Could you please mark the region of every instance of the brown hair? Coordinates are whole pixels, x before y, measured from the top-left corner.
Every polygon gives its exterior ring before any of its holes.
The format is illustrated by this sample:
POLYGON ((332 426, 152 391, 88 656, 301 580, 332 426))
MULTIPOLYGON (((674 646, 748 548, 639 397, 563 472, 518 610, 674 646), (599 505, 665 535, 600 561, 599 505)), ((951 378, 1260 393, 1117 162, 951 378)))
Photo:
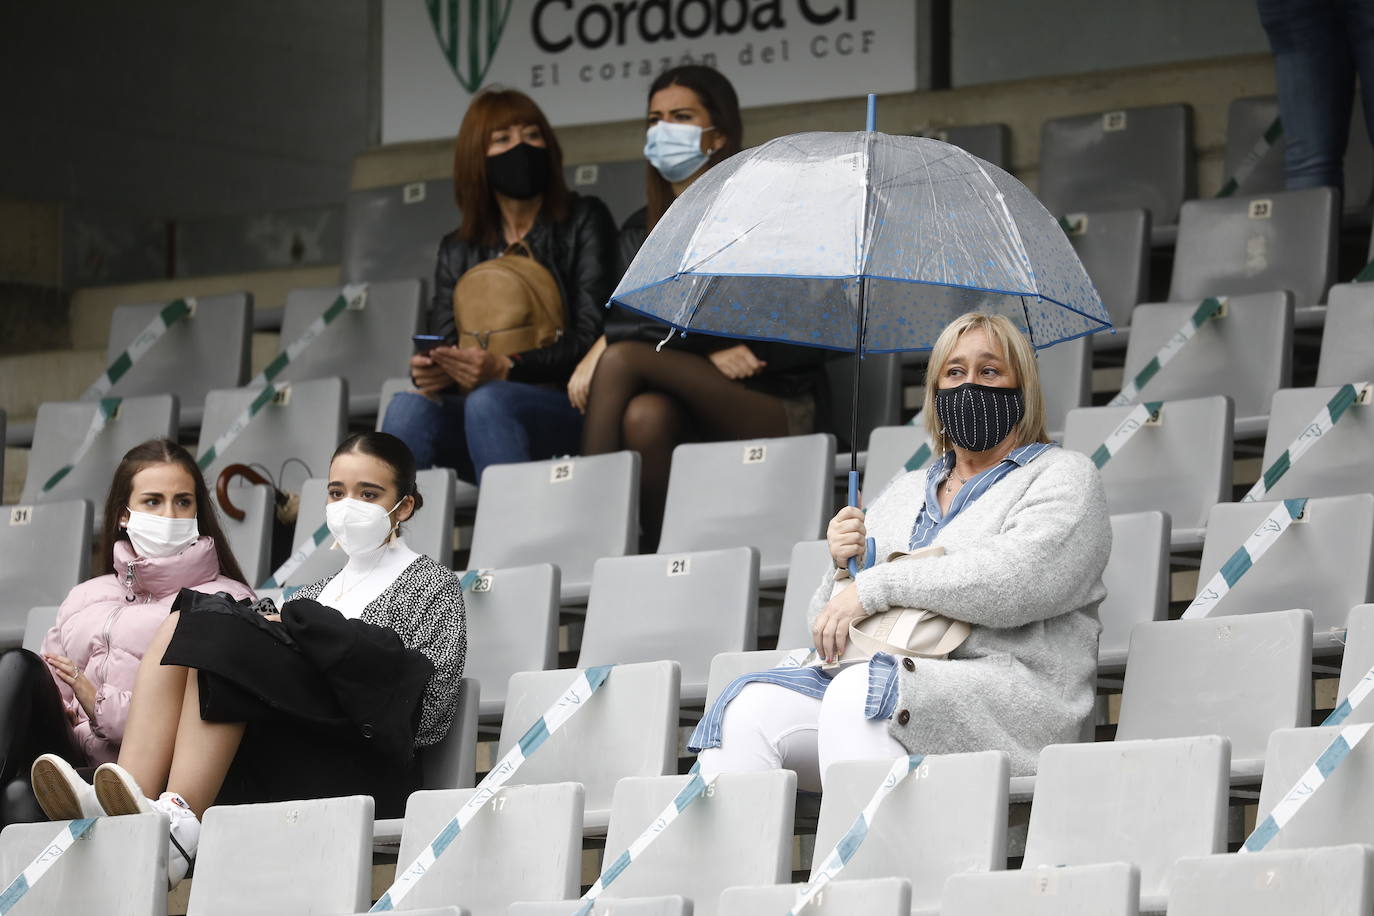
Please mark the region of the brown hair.
POLYGON ((958 339, 970 330, 982 329, 1001 352, 1016 377, 1024 402, 1024 416, 1011 432, 1016 447, 1038 442, 1047 444, 1050 440, 1045 427, 1045 407, 1035 351, 1027 337, 1005 316, 970 311, 958 317, 944 328, 933 346, 927 367, 926 386, 923 409, 923 422, 935 455, 941 455, 952 447, 935 410, 935 395, 941 373, 958 339))
MULTIPOLYGON (((724 139, 724 146, 712 155, 705 165, 708 170, 741 150, 742 144, 742 120, 737 95, 733 86, 725 76, 713 68, 700 65, 686 65, 663 71, 651 84, 648 95, 650 103, 654 94, 670 86, 677 85, 691 90, 710 117, 712 126, 724 139)), ((650 164, 646 164, 646 220, 648 229, 652 230, 675 199, 671 184, 650 164)))
POLYGON ((535 102, 523 93, 513 89, 486 88, 473 98, 463 118, 455 141, 453 174, 456 204, 463 218, 457 234, 462 241, 494 247, 502 246, 501 217, 487 177, 487 149, 493 132, 518 123, 538 126, 549 152, 550 177, 542 198, 540 217, 551 222, 559 222, 567 218, 569 211, 569 193, 564 179, 561 148, 550 124, 535 102))
POLYGON ((105 573, 115 573, 113 551, 115 541, 128 538, 119 523, 132 495, 133 479, 140 471, 157 464, 174 464, 183 469, 193 480, 198 530, 202 536, 208 536, 213 540, 221 575, 248 585, 221 529, 214 505, 199 468, 189 452, 179 444, 165 439, 153 439, 134 447, 122 459, 113 476, 104 511, 101 545, 106 564, 105 573))

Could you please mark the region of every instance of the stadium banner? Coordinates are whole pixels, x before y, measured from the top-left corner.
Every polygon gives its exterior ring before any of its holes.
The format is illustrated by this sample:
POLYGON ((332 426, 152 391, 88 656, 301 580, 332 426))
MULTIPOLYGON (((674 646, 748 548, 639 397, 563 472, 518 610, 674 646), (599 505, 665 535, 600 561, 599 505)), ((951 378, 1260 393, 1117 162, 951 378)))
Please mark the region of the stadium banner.
MULTIPOLYGON (((918 51, 928 43, 929 3, 924 0, 384 0, 382 7, 382 142, 389 143, 454 136, 472 94, 487 85, 498 84, 530 94, 555 126, 621 121, 643 116, 648 85, 664 68, 693 63, 715 66, 733 82, 745 107, 909 91, 928 85, 929 55, 918 51)), ((862 126, 862 111, 856 112, 856 129, 862 126)))

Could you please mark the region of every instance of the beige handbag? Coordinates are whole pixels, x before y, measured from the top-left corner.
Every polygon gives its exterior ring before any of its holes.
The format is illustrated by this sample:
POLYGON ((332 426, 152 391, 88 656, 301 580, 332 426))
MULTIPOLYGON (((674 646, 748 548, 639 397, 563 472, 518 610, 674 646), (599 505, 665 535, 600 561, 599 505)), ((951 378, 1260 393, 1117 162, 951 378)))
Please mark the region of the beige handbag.
POLYGON ((500 356, 546 347, 559 339, 564 329, 564 307, 557 280, 551 272, 535 258, 529 246, 521 240, 509 246, 502 256, 475 264, 459 278, 451 295, 459 347, 479 347, 500 356))
MULTIPOLYGON (((970 633, 970 626, 967 622, 954 620, 929 610, 909 608, 897 608, 854 619, 850 626, 847 645, 839 660, 821 667, 830 670, 869 660, 876 652, 883 652, 899 657, 942 659, 963 643, 970 633)), ((914 562, 924 558, 942 556, 946 553, 942 546, 929 546, 910 553, 896 552, 887 557, 887 562, 914 562)), ((834 594, 849 585, 848 578, 836 580, 834 594)))

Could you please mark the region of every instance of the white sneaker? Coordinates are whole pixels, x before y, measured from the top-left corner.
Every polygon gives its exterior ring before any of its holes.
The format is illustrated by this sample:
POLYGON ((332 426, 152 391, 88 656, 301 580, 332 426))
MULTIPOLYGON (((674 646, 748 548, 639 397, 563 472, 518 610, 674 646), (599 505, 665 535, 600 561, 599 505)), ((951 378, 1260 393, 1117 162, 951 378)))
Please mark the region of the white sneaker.
POLYGON ((201 829, 201 823, 184 799, 178 793, 164 792, 153 805, 154 809, 165 813, 169 819, 169 844, 167 869, 169 889, 173 888, 188 875, 195 858, 201 829))
POLYGON ((93 779, 95 792, 101 806, 106 814, 114 816, 149 813, 157 810, 139 787, 136 781, 128 771, 114 763, 105 763, 96 769, 93 779))
POLYGON ((44 754, 35 760, 31 769, 31 786, 39 804, 51 820, 69 820, 105 816, 105 811, 99 801, 94 788, 82 778, 66 760, 53 754, 44 754))

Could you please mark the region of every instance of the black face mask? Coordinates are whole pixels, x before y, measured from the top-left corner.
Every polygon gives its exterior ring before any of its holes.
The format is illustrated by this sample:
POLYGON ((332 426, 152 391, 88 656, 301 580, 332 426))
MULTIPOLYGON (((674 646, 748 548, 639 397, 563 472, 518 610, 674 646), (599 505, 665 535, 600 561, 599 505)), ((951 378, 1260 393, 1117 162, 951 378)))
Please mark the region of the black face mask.
POLYGON ((488 181, 493 190, 510 198, 524 200, 538 196, 545 191, 549 183, 550 155, 547 148, 534 146, 523 142, 502 153, 486 158, 488 181))
POLYGON ((1006 438, 1013 428, 1024 417, 1024 399, 1020 388, 991 387, 968 382, 954 388, 937 390, 935 398, 936 413, 944 428, 945 435, 958 446, 968 451, 981 452, 989 450, 1006 438))

